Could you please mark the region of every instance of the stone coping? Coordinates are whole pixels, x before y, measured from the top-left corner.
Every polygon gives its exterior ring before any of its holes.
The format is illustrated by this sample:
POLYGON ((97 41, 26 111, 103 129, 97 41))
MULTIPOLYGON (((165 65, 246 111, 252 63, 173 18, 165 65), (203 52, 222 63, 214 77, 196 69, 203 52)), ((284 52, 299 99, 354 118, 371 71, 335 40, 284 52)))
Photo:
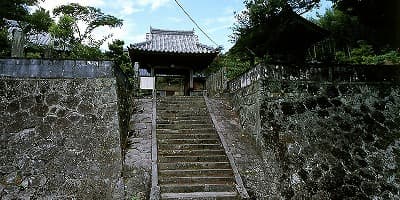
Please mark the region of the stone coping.
POLYGON ((73 60, 58 60, 36 59, 0 59, 0 77, 25 78, 110 78, 114 77, 113 61, 95 61, 73 60))

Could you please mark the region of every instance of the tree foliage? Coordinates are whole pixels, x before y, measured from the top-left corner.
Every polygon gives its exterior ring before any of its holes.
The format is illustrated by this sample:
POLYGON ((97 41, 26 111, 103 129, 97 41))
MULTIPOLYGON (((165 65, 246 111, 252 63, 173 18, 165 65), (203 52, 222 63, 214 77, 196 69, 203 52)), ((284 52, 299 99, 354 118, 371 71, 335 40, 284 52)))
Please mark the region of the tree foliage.
POLYGON ((342 63, 361 64, 392 64, 399 63, 399 57, 400 37, 400 19, 395 11, 400 5, 399 1, 387 0, 389 1, 365 0, 331 0, 335 3, 333 9, 327 11, 317 22, 321 26, 331 32, 331 36, 328 43, 323 44, 319 44, 320 49, 318 53, 321 55, 329 53, 334 57, 336 62, 342 63), (329 44, 327 48, 326 44, 329 44))
POLYGON ((129 78, 128 78, 131 84, 134 85, 135 83, 136 78, 135 77, 136 75, 129 56, 127 52, 124 52, 123 48, 124 44, 124 41, 120 40, 117 39, 108 45, 109 49, 110 50, 106 52, 106 56, 111 59, 113 60, 115 65, 120 67, 123 71, 129 78))
POLYGON ((336 46, 341 47, 345 47, 345 46, 356 42, 360 34, 360 29, 357 27, 358 21, 357 17, 353 16, 350 16, 343 12, 339 10, 335 9, 328 9, 323 16, 319 16, 320 18, 315 22, 323 28, 329 31, 331 35, 331 37, 335 38, 336 46))
POLYGON ((243 0, 246 8, 241 12, 236 14, 236 23, 233 28, 234 32, 233 35, 233 40, 235 41, 241 36, 246 33, 253 28, 259 25, 264 23, 270 19, 278 15, 282 10, 286 9, 290 9, 295 11, 296 13, 301 14, 307 12, 316 7, 319 6, 320 0, 243 0))
POLYGON ((122 26, 122 20, 117 18, 113 16, 104 14, 100 9, 88 6, 82 6, 75 3, 71 3, 71 4, 59 6, 52 11, 57 16, 67 16, 73 19, 73 25, 72 27, 74 31, 74 42, 82 44, 86 44, 90 46, 100 46, 107 39, 112 36, 111 34, 106 36, 101 40, 97 40, 97 41, 93 38, 92 33, 95 29, 100 27, 107 26, 113 28, 122 26), (86 25, 84 28, 78 25, 82 23, 86 25))
POLYGON ((42 33, 47 31, 49 27, 52 22, 49 12, 44 10, 45 9, 40 8, 31 14, 28 6, 32 6, 37 4, 40 0, 9 0, 5 1, 0 1, 0 30, 1 34, 0 41, 0 50, 2 56, 9 56, 10 53, 11 43, 8 38, 8 27, 14 27, 19 29, 22 31, 23 37, 19 37, 24 41, 28 41, 23 38, 36 33, 42 33), (10 19, 13 23, 8 23, 11 21, 5 21, 10 19))
POLYGON ((44 9, 45 8, 40 8, 33 12, 33 13, 26 16, 25 19, 25 24, 26 22, 25 28, 24 26, 26 32, 30 32, 31 31, 34 33, 39 33, 48 32, 48 31, 50 27, 54 22, 50 15, 50 12, 44 9))
POLYGON ((229 52, 228 53, 222 54, 217 57, 211 64, 206 73, 210 74, 211 73, 215 72, 224 67, 226 68, 226 75, 228 79, 232 79, 236 77, 250 69, 252 65, 249 60, 242 60, 244 59, 240 57, 240 55, 229 52))
POLYGON ((373 45, 374 47, 383 48, 388 45, 393 48, 400 48, 400 18, 399 13, 400 5, 400 1, 396 0, 384 0, 386 1, 378 0, 332 0, 335 4, 335 8, 347 14, 347 15, 357 17, 358 21, 357 25, 361 30, 357 40, 364 40, 373 45))
POLYGON ((23 35, 21 38, 28 38, 22 39, 20 43, 27 41, 28 43, 22 45, 25 49, 25 55, 31 58, 35 58, 52 54, 52 57, 78 59, 86 59, 95 60, 104 58, 104 53, 101 52, 100 47, 111 35, 107 35, 97 41, 93 36, 93 31, 100 27, 109 27, 113 28, 122 26, 122 20, 110 15, 103 14, 100 9, 88 6, 82 6, 76 3, 60 6, 54 9, 53 14, 59 18, 57 23, 50 16, 50 12, 42 8, 38 8, 32 13, 27 6, 37 5, 38 2, 44 0, 9 0, 0 2, 0 18, 14 21, 9 24, 4 23, 5 21, 1 20, 0 27, 0 52, 1 56, 10 56, 11 43, 8 39, 7 27, 11 25, 21 30, 23 35), (40 39, 47 36, 47 33, 51 35, 51 42, 46 46, 41 45, 31 42, 33 37, 40 39))
POLYGON ((61 16, 58 22, 59 23, 53 23, 50 28, 49 31, 52 37, 55 38, 56 42, 61 49, 61 50, 65 51, 71 49, 74 42, 74 34, 73 25, 75 24, 75 20, 71 17, 66 15, 62 16, 61 16))
POLYGON ((109 49, 110 50, 106 52, 106 56, 109 58, 113 59, 114 63, 122 69, 128 76, 132 76, 134 75, 134 71, 132 65, 131 66, 131 61, 128 54, 123 50, 124 41, 120 40, 117 39, 108 45, 109 49))
POLYGON ((104 53, 97 47, 90 46, 83 44, 77 43, 79 44, 74 45, 73 50, 72 48, 70 58, 73 59, 95 60, 100 60, 104 59, 104 53))
POLYGON ((9 20, 22 21, 24 20, 25 16, 29 14, 29 11, 27 6, 33 6, 41 0, 3 0, 1 1, 0 2, 0 26, 4 26, 5 24, 3 20, 4 18, 9 20))

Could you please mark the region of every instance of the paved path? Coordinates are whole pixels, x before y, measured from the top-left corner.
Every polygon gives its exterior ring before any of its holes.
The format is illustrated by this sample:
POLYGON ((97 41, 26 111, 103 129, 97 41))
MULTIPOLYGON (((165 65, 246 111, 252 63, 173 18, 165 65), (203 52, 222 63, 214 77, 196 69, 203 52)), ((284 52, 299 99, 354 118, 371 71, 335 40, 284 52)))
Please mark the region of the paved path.
POLYGON ((233 110, 228 101, 223 99, 215 99, 209 98, 208 102, 211 107, 211 112, 213 112, 216 118, 217 124, 223 131, 223 134, 231 152, 232 153, 248 193, 252 199, 274 199, 273 194, 276 189, 272 187, 276 184, 270 182, 273 180, 271 170, 267 170, 266 163, 262 158, 261 154, 257 150, 255 143, 249 138, 248 134, 241 131, 239 120, 237 115, 233 110))

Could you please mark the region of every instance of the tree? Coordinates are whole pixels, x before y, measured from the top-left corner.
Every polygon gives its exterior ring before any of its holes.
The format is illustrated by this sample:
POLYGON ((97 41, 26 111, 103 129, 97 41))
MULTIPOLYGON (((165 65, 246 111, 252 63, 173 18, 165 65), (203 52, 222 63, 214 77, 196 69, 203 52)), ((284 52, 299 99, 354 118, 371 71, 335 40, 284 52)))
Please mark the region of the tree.
POLYGON ((115 65, 119 66, 128 76, 132 76, 134 75, 134 71, 132 67, 131 61, 128 54, 123 51, 123 49, 124 41, 120 40, 117 39, 108 45, 110 51, 106 52, 106 56, 114 61, 115 65))
POLYGON ((7 33, 8 35, 7 29, 13 26, 22 31, 21 32, 20 37, 17 37, 18 41, 14 41, 13 43, 18 45, 14 46, 20 49, 13 52, 19 52, 17 56, 22 56, 23 48, 25 44, 25 38, 28 33, 45 31, 50 25, 52 21, 48 12, 43 9, 35 10, 37 11, 31 14, 30 13, 27 6, 32 6, 37 4, 40 0, 9 0, 5 1, 0 1, 0 30, 1 34, 0 41, 0 50, 2 55, 9 55, 11 46, 11 42, 8 40, 7 33), (14 23, 6 23, 6 20, 12 20, 14 23))
POLYGON ((40 0, 2 0, 4 1, 0 1, 0 27, 5 26, 3 19, 13 20, 18 21, 23 21, 25 17, 29 14, 28 6, 32 6, 36 4, 40 0))
POLYGON ((25 31, 23 32, 32 32, 33 34, 42 33, 48 32, 48 31, 50 27, 54 22, 54 21, 51 17, 49 11, 48 11, 43 8, 39 8, 34 12, 33 13, 26 16, 24 22, 26 23, 24 27, 25 31))
POLYGON ((383 1, 379 0, 332 0, 335 4, 335 8, 351 16, 357 17, 359 22, 358 26, 361 31, 358 40, 364 40, 374 45, 375 48, 383 48, 388 45, 392 48, 400 48, 400 19, 398 14, 400 6, 400 1, 396 0, 387 0, 383 1))
MULTIPOLYGON (((329 41, 318 45, 323 50, 319 52, 319 57, 323 58, 325 53, 330 55, 335 58, 336 62, 342 63, 361 64, 394 64, 400 61, 399 52, 395 50, 399 47, 400 34, 398 25, 400 22, 395 8, 399 8, 399 1, 395 1, 389 0, 385 1, 369 0, 331 0, 335 3, 333 9, 328 11, 317 20, 317 24, 330 31, 331 35, 329 41), (333 52, 331 46, 331 42, 333 42, 333 52)), ((316 50, 314 47, 314 55, 316 50)))
POLYGON ((320 18, 315 22, 319 25, 331 33, 331 37, 335 38, 335 43, 336 41, 335 47, 342 48, 347 47, 347 45, 355 44, 359 37, 360 31, 358 27, 357 28, 358 20, 356 16, 350 16, 343 12, 339 10, 335 9, 327 10, 323 16, 319 16, 320 18))
POLYGON ((265 22, 269 19, 273 17, 278 15, 281 11, 285 9, 289 9, 294 10, 297 14, 301 14, 305 13, 318 6, 319 6, 320 0, 244 0, 244 2, 246 9, 241 12, 236 14, 236 19, 237 21, 233 28, 234 32, 233 37, 234 42, 242 35, 247 32, 251 29, 265 22))
POLYGON ((54 39, 56 44, 55 45, 55 46, 59 46, 62 51, 64 52, 71 49, 74 42, 74 36, 73 38, 74 31, 72 27, 74 26, 75 22, 75 21, 72 17, 68 16, 64 15, 66 16, 61 16, 58 22, 59 23, 53 23, 49 29, 49 31, 51 35, 54 39))
POLYGON ((123 50, 124 41, 120 40, 117 39, 108 45, 110 51, 106 52, 106 56, 114 61, 114 64, 122 69, 122 70, 128 77, 129 82, 133 85, 135 85, 136 75, 130 59, 128 54, 123 50))
POLYGON ((74 31, 74 42, 91 46, 101 46, 104 41, 112 36, 112 34, 106 36, 102 39, 97 41, 93 38, 92 34, 93 30, 100 27, 107 26, 113 28, 122 26, 122 20, 117 18, 113 16, 104 14, 100 9, 88 6, 82 6, 75 3, 71 3, 71 4, 59 6, 52 11, 57 16, 67 16, 73 19, 73 25, 72 27, 74 31), (84 24, 86 25, 83 29, 77 24, 84 24))

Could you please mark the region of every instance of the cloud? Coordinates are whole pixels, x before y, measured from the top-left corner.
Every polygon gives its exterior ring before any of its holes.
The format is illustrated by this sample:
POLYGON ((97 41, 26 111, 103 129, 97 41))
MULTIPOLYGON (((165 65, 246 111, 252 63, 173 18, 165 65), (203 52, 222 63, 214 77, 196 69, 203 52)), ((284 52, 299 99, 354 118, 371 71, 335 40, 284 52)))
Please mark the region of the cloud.
POLYGON ((235 17, 232 15, 228 15, 226 16, 222 16, 215 18, 209 18, 205 20, 204 24, 208 26, 214 26, 220 24, 228 24, 232 25, 235 21, 235 17))
POLYGON ((105 4, 104 0, 45 0, 44 2, 40 2, 39 5, 39 6, 44 8, 47 10, 51 11, 55 8, 61 5, 65 5, 71 3, 78 3, 81 5, 85 6, 100 7, 105 5, 105 4))
POLYGON ((150 6, 151 8, 151 10, 155 10, 167 4, 171 0, 134 0, 135 4, 143 7, 147 7, 150 6))
POLYGON ((228 15, 232 15, 235 11, 236 10, 232 7, 230 6, 225 8, 223 13, 228 15))
POLYGON ((108 5, 107 5, 109 10, 110 9, 119 14, 119 16, 128 16, 137 13, 145 11, 147 9, 151 9, 151 11, 157 10, 159 8, 167 4, 170 0, 129 0, 131 1, 123 0, 106 0, 108 5))
POLYGON ((176 23, 180 23, 185 21, 185 19, 184 18, 174 17, 169 17, 167 18, 169 22, 170 21, 176 23))
POLYGON ((208 29, 209 34, 210 33, 214 33, 221 30, 231 29, 229 28, 233 26, 231 25, 223 25, 221 26, 214 27, 210 29, 208 29))
POLYGON ((134 2, 130 1, 122 0, 118 0, 117 3, 118 4, 113 4, 115 9, 116 10, 120 10, 119 14, 122 16, 127 16, 136 13, 141 12, 145 9, 139 7, 134 4, 134 2))

